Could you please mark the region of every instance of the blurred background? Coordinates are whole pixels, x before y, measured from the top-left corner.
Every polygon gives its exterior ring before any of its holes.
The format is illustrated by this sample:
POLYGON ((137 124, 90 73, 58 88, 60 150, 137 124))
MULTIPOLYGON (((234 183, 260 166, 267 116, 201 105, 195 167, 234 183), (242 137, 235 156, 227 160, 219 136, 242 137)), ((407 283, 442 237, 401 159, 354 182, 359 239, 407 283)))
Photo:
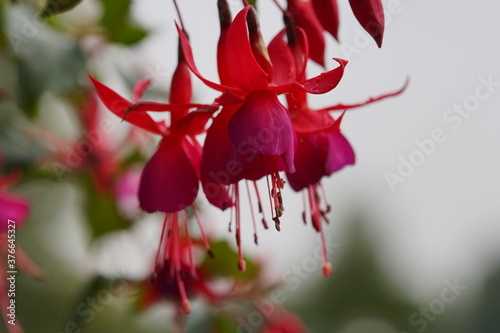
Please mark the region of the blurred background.
MULTIPOLYGON (((259 230, 259 246, 254 246, 251 225, 243 225, 243 245, 246 255, 261 266, 261 282, 281 292, 280 305, 298 314, 311 332, 360 333, 448 332, 479 333, 500 332, 500 179, 497 175, 500 165, 500 85, 499 4, 488 0, 464 1, 385 0, 386 30, 380 50, 355 20, 347 1, 340 1, 340 44, 327 36, 327 59, 336 57, 350 60, 341 84, 330 93, 310 98, 311 105, 318 108, 339 103, 355 103, 400 88, 408 77, 410 84, 402 95, 347 112, 342 129, 356 151, 356 164, 323 181, 332 210, 325 231, 334 274, 326 279, 314 254, 319 245, 317 232, 301 222, 302 195, 285 190, 285 212, 281 230, 259 230)), ((17 274, 17 314, 26 332, 175 332, 172 323, 173 307, 168 301, 138 313, 136 287, 114 294, 92 313, 88 300, 116 279, 147 280, 163 216, 144 216, 132 208, 135 199, 126 196, 123 208, 112 203, 117 183, 107 184, 104 177, 116 161, 125 175, 136 178, 141 165, 154 150, 155 139, 131 129, 97 102, 91 104, 92 89, 86 73, 92 73, 128 99, 135 80, 146 77, 153 81, 147 99, 165 101, 176 62, 177 36, 173 3, 163 0, 84 0, 72 10, 40 22, 35 18, 42 5, 37 1, 4 1, 0 10, 0 144, 3 173, 22 169, 22 179, 11 191, 30 199, 31 211, 25 225, 17 232, 17 243, 45 273, 41 281, 22 273, 17 274), (80 117, 85 109, 97 109, 97 123, 108 127, 100 157, 85 152, 84 143, 95 124, 80 117), (134 147, 123 144, 133 137, 134 147), (87 315, 77 312, 82 303, 87 315), (102 185, 108 192, 95 189, 102 185)), ((206 77, 216 80, 215 54, 219 28, 215 1, 192 0, 179 2, 198 67, 206 77)), ((226 329, 210 320, 224 322, 223 315, 199 301, 187 320, 188 332, 253 332, 251 310, 226 329)), ((234 252, 234 235, 227 233, 228 216, 202 202, 198 203, 211 238, 225 238, 234 252)), ((271 0, 257 1, 264 41, 269 42, 282 27, 280 13, 271 0)), ((202 102, 218 96, 193 77, 195 102, 202 102)), ((241 7, 240 1, 228 0, 234 15, 241 7)), ((324 70, 312 63, 310 76, 324 70)), ((327 70, 335 67, 335 61, 326 61, 327 70)))

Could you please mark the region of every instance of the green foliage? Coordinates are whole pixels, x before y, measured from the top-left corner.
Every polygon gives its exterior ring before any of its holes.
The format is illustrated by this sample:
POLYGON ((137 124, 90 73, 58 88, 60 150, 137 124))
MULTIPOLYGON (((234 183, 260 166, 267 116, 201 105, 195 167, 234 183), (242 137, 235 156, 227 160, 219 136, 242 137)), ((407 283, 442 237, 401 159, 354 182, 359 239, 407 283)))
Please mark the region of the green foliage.
POLYGON ((116 200, 113 193, 97 189, 89 173, 81 176, 84 199, 84 213, 87 220, 87 224, 90 228, 92 232, 92 236, 96 238, 104 234, 109 232, 126 228, 130 225, 130 221, 122 216, 119 212, 116 205, 116 200))
POLYGON ((132 45, 137 43, 147 36, 147 31, 138 25, 130 19, 130 15, 132 0, 101 0, 103 8, 103 15, 100 22, 102 26, 106 31, 109 39, 112 42, 128 45, 132 45))
POLYGON ((53 16, 70 10, 80 3, 83 0, 47 0, 40 13, 40 18, 44 19, 53 16))
POLYGON ((211 249, 215 258, 213 259, 208 256, 205 259, 202 264, 202 270, 209 272, 211 276, 222 277, 230 276, 241 281, 249 281, 257 277, 260 272, 260 266, 256 263, 245 257, 246 265, 246 271, 243 273, 237 269, 238 256, 236 251, 231 247, 227 241, 223 240, 222 241, 218 241, 211 244, 211 249))

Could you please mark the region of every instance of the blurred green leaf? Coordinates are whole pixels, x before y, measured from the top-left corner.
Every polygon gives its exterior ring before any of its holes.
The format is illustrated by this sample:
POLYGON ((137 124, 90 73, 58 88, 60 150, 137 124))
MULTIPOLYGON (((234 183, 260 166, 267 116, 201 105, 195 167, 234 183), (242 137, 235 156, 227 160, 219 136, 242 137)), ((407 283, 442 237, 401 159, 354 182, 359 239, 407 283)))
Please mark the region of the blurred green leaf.
POLYGON ((202 264, 202 269, 208 271, 212 276, 221 277, 233 277, 240 280, 248 281, 257 277, 260 272, 260 266, 252 260, 245 258, 246 264, 246 271, 242 272, 238 270, 238 256, 236 251, 232 249, 227 241, 224 240, 211 243, 211 249, 215 258, 213 259, 208 256, 205 259, 202 264))
POLYGON ((41 12, 40 13, 40 18, 44 19, 70 10, 80 3, 83 0, 47 0, 41 12))
POLYGON ((116 205, 116 201, 112 193, 103 192, 102 190, 98 190, 95 186, 92 179, 88 173, 81 176, 82 185, 84 193, 84 211, 87 222, 92 232, 93 237, 96 238, 106 233, 126 228, 130 225, 130 221, 123 217, 119 212, 116 205))
POLYGON ((103 7, 103 11, 104 13, 101 19, 101 24, 106 31, 109 39, 113 42, 128 45, 132 45, 137 43, 147 36, 148 32, 130 19, 130 15, 132 0, 101 0, 103 7))

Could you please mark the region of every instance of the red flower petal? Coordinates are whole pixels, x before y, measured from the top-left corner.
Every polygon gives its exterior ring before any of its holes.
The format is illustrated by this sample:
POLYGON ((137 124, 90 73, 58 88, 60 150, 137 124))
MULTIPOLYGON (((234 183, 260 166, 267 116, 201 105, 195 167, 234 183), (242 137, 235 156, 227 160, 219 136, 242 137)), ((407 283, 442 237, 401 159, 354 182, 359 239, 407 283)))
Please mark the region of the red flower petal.
POLYGON ((332 70, 323 73, 319 75, 304 82, 298 84, 302 89, 310 93, 317 94, 322 94, 330 91, 336 87, 342 78, 344 73, 345 66, 347 65, 348 61, 343 59, 333 58, 338 62, 340 66, 332 70))
POLYGON ((311 185, 318 183, 325 174, 325 163, 327 159, 329 144, 327 135, 323 133, 310 133, 306 134, 297 134, 297 145, 294 162, 296 170, 295 173, 287 173, 287 178, 293 190, 298 192, 311 185))
POLYGON ((273 84, 280 85, 289 84, 297 80, 297 71, 295 58, 287 43, 285 42, 284 38, 285 34, 285 30, 282 30, 271 42, 268 47, 268 49, 271 61, 273 64, 273 84))
POLYGON ((227 131, 229 121, 238 107, 236 106, 227 107, 226 105, 214 120, 208 131, 204 144, 202 156, 201 171, 201 180, 204 192, 210 203, 223 210, 233 205, 228 193, 226 186, 232 183, 235 183, 241 179, 241 170, 237 160, 231 160, 229 156, 232 144, 229 138, 227 131))
POLYGON ((339 16, 339 12, 337 2, 336 0, 312 0, 314 11, 317 17, 324 29, 330 33, 338 41, 339 16))
POLYGON ((29 213, 30 208, 28 200, 20 196, 9 193, 0 193, 0 233, 6 232, 8 228, 8 219, 15 221, 17 227, 19 228, 23 224, 27 217, 29 213))
POLYGON ((223 85, 230 86, 234 86, 229 69, 227 58, 227 51, 228 47, 227 38, 229 30, 229 26, 227 27, 221 27, 220 35, 217 47, 217 64, 220 81, 223 85))
POLYGON ((329 149, 325 166, 325 172, 327 176, 341 169, 346 166, 355 164, 355 154, 350 144, 346 138, 339 132, 332 132, 328 133, 329 149))
POLYGON ((240 108, 236 112, 230 120, 228 130, 230 138, 236 147, 249 147, 254 150, 256 154, 273 155, 280 155, 285 153, 289 148, 293 138, 290 116, 287 109, 279 102, 276 93, 269 91, 259 91, 251 94, 240 108))
POLYGON ((323 29, 314 11, 311 0, 288 0, 288 9, 294 18, 296 25, 304 29, 309 41, 310 53, 309 55, 311 59, 322 66, 324 66, 325 40, 324 41, 323 29))
POLYGON ((298 133, 312 133, 316 132, 323 131, 330 128, 336 124, 336 120, 326 111, 299 111, 293 114, 292 122, 294 131, 298 133))
POLYGON ((376 42, 379 48, 381 47, 383 38, 384 28, 384 23, 385 23, 383 7, 381 0, 349 0, 350 5, 357 20, 363 27, 373 38, 376 42))
POLYGON ((133 90, 133 99, 135 103, 138 103, 145 91, 147 89, 151 82, 149 79, 144 79, 146 80, 141 80, 136 83, 133 90))
POLYGON ((249 39, 246 19, 251 6, 247 6, 237 14, 229 30, 227 38, 227 44, 231 46, 227 48, 227 60, 233 83, 242 90, 247 91, 254 91, 266 89, 268 85, 267 79, 268 75, 259 65, 253 54, 249 39))
POLYGON ((342 110, 359 107, 387 98, 396 96, 402 93, 407 87, 409 83, 409 80, 406 80, 406 81, 402 88, 397 91, 386 94, 380 96, 369 98, 367 101, 359 103, 353 104, 339 104, 320 109, 319 111, 325 111, 342 110))
MULTIPOLYGON (((123 119, 133 104, 100 82, 91 75, 89 76, 93 83, 101 100, 108 109, 119 117, 123 119)), ((161 132, 154 120, 146 113, 138 113, 132 113, 128 115, 126 121, 134 125, 159 135, 161 132)))
POLYGON ((211 117, 213 112, 201 111, 194 111, 189 113, 181 119, 171 126, 172 133, 177 133, 184 136, 185 135, 194 136, 203 133, 205 129, 206 124, 211 117))
POLYGON ((203 82, 209 87, 213 89, 218 91, 223 92, 229 89, 229 88, 223 85, 215 83, 215 82, 205 79, 198 70, 195 64, 191 46, 188 39, 180 27, 176 25, 178 32, 180 45, 186 61, 186 63, 191 71, 203 82))
MULTIPOLYGON (((191 79, 189 69, 186 63, 183 59, 180 59, 172 78, 172 81, 169 96, 169 102, 172 104, 186 104, 191 102, 192 94, 192 90, 191 79)), ((182 52, 181 50, 178 52, 182 52)))
POLYGON ((198 189, 198 177, 197 172, 186 152, 184 151, 182 141, 175 137, 164 137, 160 143, 157 151, 144 167, 141 178, 139 192, 139 199, 141 208, 149 213, 157 211, 168 212, 175 212, 184 209, 193 203, 197 195, 198 189))

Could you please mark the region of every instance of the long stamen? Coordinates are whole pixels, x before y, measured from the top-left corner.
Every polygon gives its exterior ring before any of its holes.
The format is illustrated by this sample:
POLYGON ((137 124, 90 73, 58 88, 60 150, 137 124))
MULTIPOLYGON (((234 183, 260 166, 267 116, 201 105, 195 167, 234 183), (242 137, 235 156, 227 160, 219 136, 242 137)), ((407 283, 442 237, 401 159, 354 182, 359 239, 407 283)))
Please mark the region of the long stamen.
POLYGON ((260 214, 261 212, 262 216, 262 223, 265 229, 268 229, 268 225, 265 219, 265 214, 262 206, 260 194, 258 188, 256 181, 253 181, 254 186, 257 197, 258 203, 258 209, 260 214))
POLYGON ((186 236, 188 244, 188 253, 191 272, 191 275, 193 279, 197 279, 198 277, 196 271, 193 257, 192 244, 189 225, 189 216, 187 210, 184 210, 185 216, 185 228, 186 236))
POLYGON ((189 314, 191 311, 191 306, 186 293, 184 282, 181 276, 180 271, 179 269, 176 273, 176 279, 181 299, 181 304, 182 310, 185 314, 189 314))
POLYGON ((181 270, 180 257, 179 258, 180 252, 176 250, 181 248, 180 247, 178 236, 179 236, 178 219, 178 212, 174 212, 172 218, 172 220, 167 241, 170 246, 166 246, 167 249, 165 257, 170 259, 172 264, 170 266, 170 277, 174 277, 177 271, 181 270))
POLYGON ((304 224, 307 224, 307 203, 306 190, 303 190, 302 193, 303 205, 304 211, 302 213, 302 217, 304 224))
POLYGON ((202 236, 202 241, 203 239, 204 246, 207 252, 211 258, 214 258, 214 255, 212 251, 211 250, 210 245, 207 238, 202 225, 201 222, 198 212, 194 205, 192 207, 195 219, 197 223, 202 236))
POLYGON ((274 214, 274 209, 272 199, 273 191, 272 191, 270 186, 269 179, 268 175, 266 175, 266 180, 268 192, 270 194, 269 196, 269 200, 271 212, 271 216, 273 220, 275 219, 274 214))
POLYGON ((252 201, 250 192, 248 184, 248 181, 245 181, 246 188, 249 201, 252 220, 254 232, 254 241, 257 246, 258 244, 258 240, 257 231, 254 213, 252 201))
POLYGON ((326 205, 326 209, 325 212, 328 213, 331 211, 331 206, 328 202, 325 190, 322 184, 320 182, 318 185, 320 188, 324 201, 326 205))
POLYGON ((328 260, 326 249, 326 247, 323 230, 321 230, 320 233, 321 245, 322 249, 322 253, 323 265, 322 270, 325 277, 327 277, 331 275, 332 273, 332 266, 330 262, 328 260))
POLYGON ((238 198, 236 198, 235 192, 235 188, 236 184, 231 187, 231 202, 235 202, 236 204, 237 205, 233 205, 230 209, 230 219, 228 228, 228 232, 231 233, 232 231, 232 225, 233 217, 234 217, 236 213, 236 207, 239 203, 238 202, 238 198))
POLYGON ((243 272, 245 272, 246 268, 246 264, 243 258, 242 251, 241 241, 240 216, 239 194, 239 189, 238 184, 235 184, 235 195, 237 200, 236 209, 236 239, 238 250, 238 269, 243 272))
POLYGON ((160 254, 162 249, 162 245, 166 246, 165 242, 163 241, 164 239, 165 233, 169 223, 170 219, 170 214, 166 213, 165 215, 163 224, 161 234, 157 251, 155 259, 155 267, 154 272, 151 278, 154 282, 154 280, 158 274, 159 268, 160 270, 163 266, 164 260, 160 260, 160 254))

